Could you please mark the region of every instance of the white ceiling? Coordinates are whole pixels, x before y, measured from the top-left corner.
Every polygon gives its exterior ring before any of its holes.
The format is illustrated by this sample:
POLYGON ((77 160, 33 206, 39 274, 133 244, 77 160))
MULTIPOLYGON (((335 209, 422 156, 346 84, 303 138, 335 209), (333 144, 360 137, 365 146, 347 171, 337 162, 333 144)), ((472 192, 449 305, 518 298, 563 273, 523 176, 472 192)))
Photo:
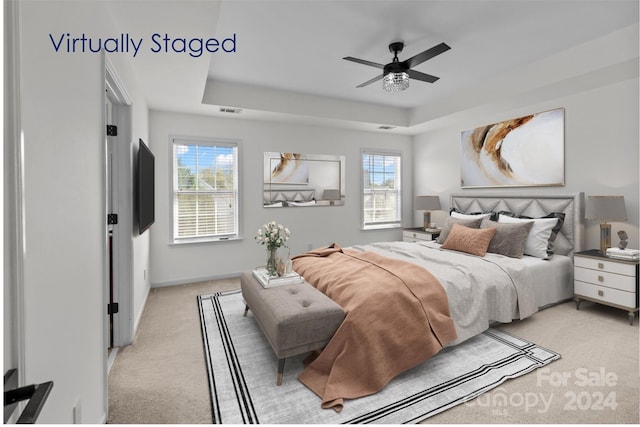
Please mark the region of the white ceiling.
POLYGON ((389 0, 325 0, 123 1, 109 1, 114 20, 123 32, 136 32, 147 39, 155 32, 177 37, 224 38, 236 36, 236 52, 216 53, 196 58, 183 54, 139 54, 133 63, 150 108, 191 113, 219 115, 219 106, 243 108, 242 117, 261 119, 316 122, 373 130, 382 123, 395 126, 398 133, 415 133, 431 120, 516 95, 522 91, 542 93, 562 81, 570 81, 577 86, 606 84, 612 80, 638 76, 638 0, 425 0, 419 1, 389 0), (387 45, 394 40, 405 41, 405 50, 399 55, 400 61, 442 42, 452 46, 450 50, 417 66, 416 70, 441 77, 435 84, 413 81, 409 89, 399 93, 385 93, 379 81, 361 89, 355 86, 378 75, 379 69, 343 60, 346 55, 384 64, 393 59, 387 45))

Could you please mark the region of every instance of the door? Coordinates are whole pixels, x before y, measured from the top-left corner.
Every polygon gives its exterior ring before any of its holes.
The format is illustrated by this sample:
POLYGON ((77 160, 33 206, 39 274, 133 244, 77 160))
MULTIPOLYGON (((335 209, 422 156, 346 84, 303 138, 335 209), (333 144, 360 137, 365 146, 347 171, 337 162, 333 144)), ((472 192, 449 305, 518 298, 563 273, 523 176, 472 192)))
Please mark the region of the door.
POLYGON ((114 348, 114 317, 116 313, 115 307, 114 290, 114 283, 117 277, 113 272, 119 267, 114 256, 114 237, 114 230, 117 225, 117 208, 114 201, 114 193, 117 189, 114 185, 114 178, 117 177, 117 162, 114 162, 114 153, 116 140, 113 129, 117 129, 117 124, 113 122, 113 106, 108 89, 105 98, 105 122, 107 126, 106 132, 107 156, 107 212, 108 260, 108 301, 107 314, 109 318, 109 324, 108 351, 114 348))
MULTIPOLYGON (((112 348, 130 344, 133 340, 133 224, 133 201, 131 107, 131 101, 110 62, 106 57, 105 106, 105 183, 105 203, 107 210, 105 214, 105 223, 107 238, 107 287, 105 294, 107 300, 105 334, 109 336, 105 346, 112 348)), ((111 356, 108 362, 109 368, 114 360, 111 356)), ((111 351, 112 357, 116 353, 111 351)))

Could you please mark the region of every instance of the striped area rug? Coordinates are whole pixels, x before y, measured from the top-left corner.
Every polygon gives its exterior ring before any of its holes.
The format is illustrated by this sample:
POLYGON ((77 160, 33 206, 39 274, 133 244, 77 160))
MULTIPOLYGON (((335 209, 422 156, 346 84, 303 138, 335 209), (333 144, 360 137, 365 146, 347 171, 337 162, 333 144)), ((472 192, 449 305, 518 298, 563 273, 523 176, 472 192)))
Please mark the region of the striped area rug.
POLYGON ((213 422, 227 424, 261 423, 266 424, 300 424, 381 423, 388 424, 415 423, 470 400, 510 379, 523 375, 560 358, 559 354, 493 328, 457 346, 446 348, 429 360, 395 378, 380 393, 355 400, 346 400, 344 408, 340 413, 320 408, 321 399, 298 381, 297 376, 303 368, 301 356, 287 359, 282 386, 276 386, 277 359, 251 313, 243 317, 244 305, 239 291, 198 296, 203 340, 211 394, 213 422))

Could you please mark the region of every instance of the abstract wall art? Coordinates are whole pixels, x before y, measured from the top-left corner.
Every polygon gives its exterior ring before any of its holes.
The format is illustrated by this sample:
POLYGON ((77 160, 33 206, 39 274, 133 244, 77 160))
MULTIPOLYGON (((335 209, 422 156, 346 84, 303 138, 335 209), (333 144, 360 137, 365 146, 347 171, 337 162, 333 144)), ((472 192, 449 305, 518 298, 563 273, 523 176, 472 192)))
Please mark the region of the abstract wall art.
POLYGON ((301 184, 305 185, 309 183, 309 165, 307 160, 303 158, 304 156, 298 153, 265 153, 265 176, 264 183, 301 184))
POLYGON ((467 130, 461 132, 461 187, 542 186, 557 186, 564 185, 564 108, 553 109, 467 130))

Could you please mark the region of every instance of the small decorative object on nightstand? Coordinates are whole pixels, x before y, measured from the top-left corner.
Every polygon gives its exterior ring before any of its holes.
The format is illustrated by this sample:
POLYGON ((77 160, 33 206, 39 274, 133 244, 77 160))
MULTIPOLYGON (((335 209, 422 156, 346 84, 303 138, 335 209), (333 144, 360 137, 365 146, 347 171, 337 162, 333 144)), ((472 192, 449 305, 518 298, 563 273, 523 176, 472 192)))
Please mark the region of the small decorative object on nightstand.
POLYGON ((633 324, 635 313, 639 311, 639 281, 638 277, 639 267, 639 260, 632 261, 613 258, 603 255, 595 249, 574 253, 574 295, 577 309, 579 310, 581 301, 586 300, 628 311, 629 324, 633 324))
POLYGON ((604 255, 607 248, 611 247, 611 225, 607 221, 627 221, 626 207, 623 196, 589 196, 587 200, 585 216, 586 219, 604 221, 600 225, 600 252, 604 255))
POLYGON ((640 250, 636 249, 621 249, 618 247, 611 247, 606 250, 606 256, 610 258, 614 258, 629 261, 640 261, 640 250))
POLYGON ((415 204, 414 208, 417 210, 423 210, 424 212, 423 224, 424 230, 428 229, 431 222, 430 212, 433 210, 440 210, 441 208, 439 196, 416 196, 415 200, 415 204))
POLYGON ((627 231, 621 230, 617 233, 620 240, 618 244, 618 248, 624 250, 626 247, 628 243, 627 240, 628 240, 628 236, 626 232, 627 231))
POLYGON ((407 228, 403 229, 403 242, 412 242, 431 241, 436 239, 439 235, 441 230, 439 229, 428 229, 426 230, 420 227, 416 228, 407 228))

